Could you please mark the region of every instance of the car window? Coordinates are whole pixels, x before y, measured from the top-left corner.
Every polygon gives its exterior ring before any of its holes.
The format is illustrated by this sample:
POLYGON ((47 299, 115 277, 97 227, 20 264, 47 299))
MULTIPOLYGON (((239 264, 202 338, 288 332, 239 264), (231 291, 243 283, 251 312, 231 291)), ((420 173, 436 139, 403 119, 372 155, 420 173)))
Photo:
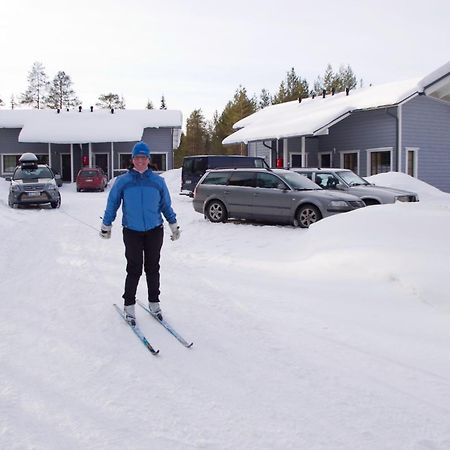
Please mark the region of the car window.
POLYGON ((321 189, 317 185, 306 177, 295 172, 290 172, 286 171, 282 173, 278 173, 278 176, 287 182, 287 183, 292 189, 299 190, 314 190, 321 189))
POLYGON ((335 189, 339 181, 333 174, 329 173, 316 173, 316 183, 320 186, 325 189, 335 189))
POLYGON ((230 185, 236 186, 255 187, 256 184, 255 179, 255 173, 251 172, 234 172, 231 176, 228 183, 230 185))
POLYGON ((307 177, 308 179, 312 180, 312 172, 301 172, 295 171, 298 173, 303 176, 307 177))
POLYGON ((209 173, 203 181, 202 184, 221 185, 226 185, 229 177, 230 176, 230 172, 211 172, 213 173, 209 173))
POLYGON ((284 189, 287 188, 286 184, 283 182, 277 177, 272 174, 266 173, 257 173, 257 178, 256 186, 262 188, 284 189), (281 183, 282 187, 279 187, 281 183))
POLYGON ((17 168, 13 176, 13 180, 29 180, 43 178, 50 178, 50 179, 54 178, 53 174, 48 167, 38 167, 36 168, 17 168))
POLYGON ((338 173, 338 174, 344 181, 346 183, 350 186, 364 185, 368 185, 371 183, 369 183, 365 180, 353 172, 351 171, 343 171, 338 173))
POLYGON ((98 176, 98 171, 96 170, 83 170, 80 172, 80 176, 85 177, 93 177, 98 176))

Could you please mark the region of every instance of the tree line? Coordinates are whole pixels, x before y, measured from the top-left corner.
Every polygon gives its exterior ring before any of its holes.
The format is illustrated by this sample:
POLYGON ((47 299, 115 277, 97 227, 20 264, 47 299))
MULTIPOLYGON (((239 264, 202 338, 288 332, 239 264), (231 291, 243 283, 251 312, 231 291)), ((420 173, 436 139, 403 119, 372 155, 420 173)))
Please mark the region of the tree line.
MULTIPOLYGON (((28 73, 27 80, 28 84, 26 90, 16 98, 12 93, 10 103, 11 110, 20 105, 24 105, 37 109, 72 109, 82 105, 82 101, 79 100, 73 88, 73 83, 70 76, 64 71, 58 71, 51 82, 45 71, 44 65, 40 62, 34 62, 31 69, 28 73)), ((123 96, 109 92, 111 93, 100 94, 97 102, 95 106, 101 109, 125 109, 126 105, 123 96)), ((164 96, 162 96, 160 109, 167 109, 164 96)), ((148 99, 146 109, 154 109, 153 103, 148 99)), ((0 98, 0 106, 6 106, 5 101, 0 98)))
POLYGON ((339 93, 356 87, 357 79, 350 66, 341 65, 338 71, 334 71, 330 63, 328 64, 323 75, 317 77, 311 90, 306 79, 297 74, 294 68, 286 72, 286 76, 280 83, 277 91, 273 95, 266 89, 262 89, 258 95, 249 96, 245 87, 241 86, 237 88, 233 97, 226 105, 222 113, 215 112, 211 121, 206 120, 201 109, 194 110, 187 119, 186 126, 186 133, 182 134, 180 147, 175 153, 174 167, 180 167, 185 156, 200 154, 243 154, 243 148, 239 145, 223 147, 222 140, 233 132, 233 125, 243 118, 259 110, 268 106, 321 94, 339 93))
MULTIPOLYGON (((186 121, 186 133, 182 132, 180 147, 175 153, 174 167, 180 167, 185 156, 200 154, 243 154, 243 148, 239 145, 223 147, 222 140, 233 132, 233 125, 243 118, 261 109, 271 105, 322 94, 336 93, 355 88, 357 84, 357 80, 350 65, 341 65, 337 71, 333 70, 332 65, 328 64, 323 74, 316 77, 312 90, 306 79, 297 74, 294 68, 287 71, 276 92, 272 94, 265 88, 261 89, 259 95, 249 95, 245 87, 239 86, 221 113, 216 110, 211 121, 207 120, 203 114, 201 108, 193 110, 186 121)), ((35 108, 69 109, 81 105, 81 101, 76 96, 70 76, 63 71, 59 71, 51 83, 41 62, 35 62, 28 74, 28 86, 25 92, 20 95, 18 101, 11 97, 11 109, 20 103, 35 108)), ((123 96, 113 93, 100 94, 96 106, 102 109, 125 109, 126 105, 123 96)), ((161 98, 160 109, 167 109, 164 94, 161 98)), ((146 109, 155 109, 151 100, 147 100, 146 109)), ((0 106, 5 106, 5 102, 0 99, 0 106)))

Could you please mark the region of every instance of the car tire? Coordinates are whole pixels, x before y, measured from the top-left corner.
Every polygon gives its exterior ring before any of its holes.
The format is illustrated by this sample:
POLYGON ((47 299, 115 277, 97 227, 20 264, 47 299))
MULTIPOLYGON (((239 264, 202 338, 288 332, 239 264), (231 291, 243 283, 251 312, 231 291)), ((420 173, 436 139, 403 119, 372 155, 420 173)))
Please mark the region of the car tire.
POLYGON ((8 197, 8 206, 12 208, 15 208, 16 206, 17 205, 13 202, 12 201, 10 197, 8 197))
POLYGON ((221 201, 217 200, 212 200, 206 205, 205 210, 205 214, 208 220, 214 223, 225 222, 227 221, 228 215, 225 205, 221 201))
POLYGON ((323 218, 318 208, 313 205, 308 204, 300 206, 297 210, 295 217, 295 221, 298 226, 302 228, 308 228, 311 224, 315 223, 323 218))
POLYGON ((51 207, 54 209, 59 208, 61 204, 61 196, 59 196, 57 201, 55 202, 51 202, 51 207))
POLYGON ((75 189, 78 191, 76 192, 81 192, 81 189, 79 188, 75 189))

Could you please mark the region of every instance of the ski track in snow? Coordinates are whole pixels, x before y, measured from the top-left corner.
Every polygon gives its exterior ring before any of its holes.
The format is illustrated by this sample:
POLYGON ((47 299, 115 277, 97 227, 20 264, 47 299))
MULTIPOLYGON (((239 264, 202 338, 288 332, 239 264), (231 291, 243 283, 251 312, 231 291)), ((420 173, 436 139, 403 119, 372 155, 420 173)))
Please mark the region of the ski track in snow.
MULTIPOLYGON (((450 221, 449 195, 415 205, 386 205, 324 220, 309 230, 243 223, 211 224, 192 210, 191 199, 178 195, 180 170, 165 173, 182 231, 180 241, 171 242, 166 231, 161 263, 161 302, 166 319, 195 346, 187 350, 142 310, 137 309, 139 327, 160 354, 155 357, 148 352, 114 310, 111 304, 121 302, 125 263, 119 213, 110 241, 100 240, 97 232, 109 189, 104 193, 76 193, 73 185, 63 185, 61 210, 46 208, 10 209, 4 201, 0 205, 0 227, 3 237, 0 258, 3 278, 0 282, 0 447, 11 449, 338 449, 450 449, 449 407, 450 393, 450 314, 446 257, 450 253, 447 232, 450 221), (429 217, 435 217, 425 233, 423 224, 429 217)), ((145 300, 145 284, 142 278, 137 297, 145 300)), ((7 183, 1 184, 0 193, 6 199, 7 183)))

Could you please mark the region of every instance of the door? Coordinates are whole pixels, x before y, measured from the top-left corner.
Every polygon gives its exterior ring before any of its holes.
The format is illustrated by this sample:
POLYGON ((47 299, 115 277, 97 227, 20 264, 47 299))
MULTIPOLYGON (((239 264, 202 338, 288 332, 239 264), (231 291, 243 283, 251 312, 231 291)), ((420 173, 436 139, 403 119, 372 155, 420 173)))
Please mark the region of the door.
POLYGON ((253 199, 255 188, 255 173, 249 172, 239 172, 241 171, 232 173, 227 186, 224 186, 224 197, 229 216, 239 218, 252 218, 252 213, 253 199))
POLYGON ((69 154, 61 154, 61 179, 64 181, 68 181, 68 182, 72 181, 71 176, 71 155, 69 154))
POLYGON ((108 177, 109 179, 108 160, 108 154, 106 153, 94 153, 94 166, 96 167, 100 167, 108 177))
POLYGON ((254 190, 253 203, 253 214, 255 218, 280 221, 280 219, 284 221, 290 221, 293 217, 292 206, 293 202, 292 197, 288 188, 277 176, 269 173, 257 173, 256 186, 254 190))

